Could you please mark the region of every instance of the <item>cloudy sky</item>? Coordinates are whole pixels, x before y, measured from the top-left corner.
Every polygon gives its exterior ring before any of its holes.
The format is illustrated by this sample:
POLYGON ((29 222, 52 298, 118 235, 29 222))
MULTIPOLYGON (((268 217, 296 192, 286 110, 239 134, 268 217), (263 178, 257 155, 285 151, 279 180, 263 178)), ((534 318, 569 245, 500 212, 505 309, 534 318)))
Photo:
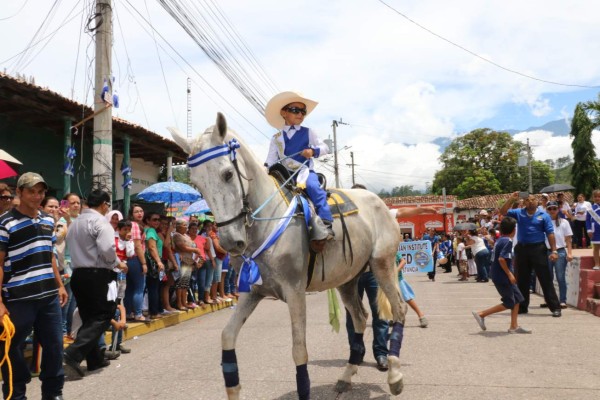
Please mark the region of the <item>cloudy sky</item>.
MULTIPOLYGON (((244 56, 220 33, 231 50, 230 58, 255 85, 253 91, 268 99, 278 91, 296 89, 321 103, 305 122, 324 138, 332 134, 332 120, 350 124, 337 127, 341 186, 350 187, 350 152, 354 153, 356 180, 374 190, 407 184, 422 190, 439 168, 440 147, 433 142, 438 138, 452 138, 479 127, 521 130, 571 116, 576 102, 596 99, 600 84, 598 25, 600 3, 590 0, 573 3, 561 1, 435 1, 365 0, 299 1, 179 0, 203 26, 233 27, 251 51, 244 56), (522 75, 564 84, 556 85, 529 78, 522 75), (490 64, 477 55, 507 69, 490 64)), ((217 110, 225 113, 231 127, 241 135, 261 158, 265 156, 273 129, 156 0, 113 0, 114 18, 113 72, 121 106, 114 114, 168 137, 166 126, 176 126, 187 132, 187 77, 192 80, 192 132, 198 133, 213 123, 217 110)), ((0 68, 11 74, 19 73, 34 77, 37 83, 83 103, 92 104, 93 42, 90 34, 79 32, 90 14, 90 1, 62 0, 16 0, 4 3, 0 11, 0 68), (38 43, 22 56, 14 56, 29 47, 33 37, 38 43)), ((554 159, 571 153, 569 137, 553 137, 551 133, 539 131, 515 136, 519 140, 531 139, 536 159, 554 159)), ((323 172, 332 171, 332 161, 316 163, 323 172)))

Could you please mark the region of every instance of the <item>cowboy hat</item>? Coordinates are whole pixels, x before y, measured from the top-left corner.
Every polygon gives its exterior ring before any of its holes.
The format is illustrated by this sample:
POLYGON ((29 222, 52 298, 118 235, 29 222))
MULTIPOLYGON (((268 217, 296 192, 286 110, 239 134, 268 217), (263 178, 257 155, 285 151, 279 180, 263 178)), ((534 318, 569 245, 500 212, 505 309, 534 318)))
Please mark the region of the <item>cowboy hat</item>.
POLYGON ((302 103, 306 105, 306 115, 310 114, 316 106, 318 102, 305 98, 301 93, 293 91, 286 91, 278 94, 269 100, 265 108, 265 116, 268 123, 276 129, 282 129, 285 124, 285 121, 281 115, 280 112, 285 106, 291 103, 298 102, 302 103))

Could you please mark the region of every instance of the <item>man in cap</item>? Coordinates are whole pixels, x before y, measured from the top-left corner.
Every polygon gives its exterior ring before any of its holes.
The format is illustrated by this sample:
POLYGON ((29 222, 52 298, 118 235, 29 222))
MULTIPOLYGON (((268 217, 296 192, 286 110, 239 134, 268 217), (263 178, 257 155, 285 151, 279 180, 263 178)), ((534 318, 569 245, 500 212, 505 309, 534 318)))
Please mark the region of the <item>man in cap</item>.
POLYGON ((312 129, 301 125, 305 117, 315 108, 318 103, 292 91, 288 91, 277 94, 269 101, 265 110, 265 116, 269 124, 279 130, 271 139, 269 151, 265 164, 268 168, 280 161, 291 173, 297 173, 296 178, 297 187, 305 188, 308 195, 314 204, 318 215, 327 228, 327 237, 318 239, 331 239, 335 236, 332 227, 333 218, 327 202, 326 192, 320 187, 318 178, 314 170, 314 163, 313 159, 329 153, 329 148, 320 139, 312 129))
MULTIPOLYGON (((3 394, 7 398, 11 384, 13 389, 12 399, 17 400, 26 399, 26 384, 31 381, 31 375, 23 353, 25 339, 33 330, 43 349, 40 375, 42 396, 42 400, 61 399, 64 382, 64 372, 62 364, 63 342, 61 308, 66 302, 68 297, 62 282, 52 250, 55 239, 53 218, 38 210, 49 186, 39 174, 30 172, 22 174, 17 183, 17 193, 20 198, 20 204, 0 217, 0 286, 2 294, 0 300, 0 320, 8 314, 15 328, 8 355, 12 364, 12 382, 10 382, 7 363, 2 366, 3 394)), ((4 357, 4 345, 0 353, 4 357)))

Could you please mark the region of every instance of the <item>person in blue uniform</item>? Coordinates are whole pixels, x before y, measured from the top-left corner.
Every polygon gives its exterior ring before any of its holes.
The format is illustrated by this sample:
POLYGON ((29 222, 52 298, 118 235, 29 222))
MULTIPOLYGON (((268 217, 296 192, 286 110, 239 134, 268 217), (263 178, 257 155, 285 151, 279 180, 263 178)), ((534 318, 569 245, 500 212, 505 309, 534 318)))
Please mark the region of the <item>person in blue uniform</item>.
POLYGON ((329 153, 329 148, 318 136, 313 129, 301 125, 305 117, 315 108, 318 103, 305 97, 299 93, 291 91, 287 91, 275 95, 267 104, 265 110, 265 116, 269 124, 279 131, 271 138, 269 152, 264 166, 270 167, 278 161, 293 174, 296 173, 295 179, 298 187, 304 188, 308 196, 315 205, 316 212, 327 228, 327 241, 334 237, 332 226, 333 218, 327 202, 326 192, 320 187, 318 178, 314 170, 314 159, 329 153))

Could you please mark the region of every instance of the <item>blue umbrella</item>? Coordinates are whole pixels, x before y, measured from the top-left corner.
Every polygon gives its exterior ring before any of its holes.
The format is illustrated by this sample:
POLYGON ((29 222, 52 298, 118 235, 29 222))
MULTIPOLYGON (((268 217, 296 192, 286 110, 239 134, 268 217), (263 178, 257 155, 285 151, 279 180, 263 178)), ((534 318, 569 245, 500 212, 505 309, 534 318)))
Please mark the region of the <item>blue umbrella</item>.
POLYGON ((159 202, 171 204, 181 202, 193 202, 200 199, 201 196, 196 189, 186 184, 172 181, 166 182, 159 182, 148 187, 138 194, 138 197, 146 201, 153 202, 159 202))
POLYGON ((193 203, 188 207, 184 213, 184 215, 191 215, 202 214, 207 212, 211 210, 204 199, 199 200, 193 203))

